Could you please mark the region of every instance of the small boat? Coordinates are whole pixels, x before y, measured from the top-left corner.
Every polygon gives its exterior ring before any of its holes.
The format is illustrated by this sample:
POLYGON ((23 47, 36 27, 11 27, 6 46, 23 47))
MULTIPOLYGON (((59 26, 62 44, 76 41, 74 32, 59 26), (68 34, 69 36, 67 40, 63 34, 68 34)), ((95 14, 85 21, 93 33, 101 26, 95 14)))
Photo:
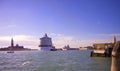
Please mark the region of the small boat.
POLYGON ((7 50, 7 53, 14 53, 13 49, 10 47, 8 52, 7 50))
POLYGON ((57 49, 50 49, 50 51, 57 51, 57 49))
POLYGON ((14 53, 14 51, 9 51, 6 53, 14 53))

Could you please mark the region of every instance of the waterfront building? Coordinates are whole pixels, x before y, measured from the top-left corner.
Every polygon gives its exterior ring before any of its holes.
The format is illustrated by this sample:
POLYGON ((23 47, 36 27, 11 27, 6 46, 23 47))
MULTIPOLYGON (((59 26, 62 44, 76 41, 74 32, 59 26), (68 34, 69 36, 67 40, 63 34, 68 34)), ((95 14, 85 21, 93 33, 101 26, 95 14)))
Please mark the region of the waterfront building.
POLYGON ((48 34, 46 34, 41 38, 40 39, 40 46, 39 44, 40 50, 47 51, 54 50, 55 48, 52 43, 52 39, 51 38, 46 35, 48 34))
POLYGON ((109 43, 97 43, 93 44, 94 49, 99 50, 104 50, 111 47, 112 48, 113 48, 116 42, 116 37, 114 35, 113 40, 113 42, 109 43))
POLYGON ((112 52, 112 50, 116 43, 116 37, 114 35, 113 40, 113 42, 109 43, 97 43, 93 44, 93 51, 91 52, 91 56, 95 56, 93 55, 97 56, 101 56, 110 57, 112 52))

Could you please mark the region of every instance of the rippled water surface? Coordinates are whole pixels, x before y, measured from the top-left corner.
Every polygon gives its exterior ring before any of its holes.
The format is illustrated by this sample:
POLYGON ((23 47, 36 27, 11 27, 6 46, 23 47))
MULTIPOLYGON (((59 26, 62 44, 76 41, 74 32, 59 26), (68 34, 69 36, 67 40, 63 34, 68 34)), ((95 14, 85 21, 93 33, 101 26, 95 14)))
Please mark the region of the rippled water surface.
POLYGON ((44 52, 38 51, 17 51, 14 53, 0 52, 0 71, 110 71, 110 66, 111 60, 110 58, 98 57, 90 57, 90 51, 79 51, 76 50, 72 51, 53 51, 55 52, 48 51, 44 52))

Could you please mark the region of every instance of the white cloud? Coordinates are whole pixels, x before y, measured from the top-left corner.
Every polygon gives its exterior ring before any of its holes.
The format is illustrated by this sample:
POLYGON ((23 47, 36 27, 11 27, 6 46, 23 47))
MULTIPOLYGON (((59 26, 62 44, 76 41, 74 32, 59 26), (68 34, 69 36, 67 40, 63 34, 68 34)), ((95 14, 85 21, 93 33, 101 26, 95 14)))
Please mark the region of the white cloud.
POLYGON ((82 40, 80 41, 80 45, 84 47, 87 46, 91 46, 95 43, 111 43, 113 41, 109 40, 101 40, 95 39, 97 40, 94 39, 92 40, 82 40))
POLYGON ((76 37, 70 36, 66 36, 62 34, 57 34, 54 33, 50 34, 53 40, 53 44, 58 48, 64 47, 66 45, 70 45, 72 47, 78 47, 79 46, 79 42, 74 38, 76 37))
POLYGON ((27 39, 32 38, 32 36, 26 35, 15 35, 11 36, 0 36, 0 40, 4 41, 8 41, 12 38, 13 38, 17 41, 22 40, 29 40, 27 39))
POLYGON ((13 24, 8 24, 10 25, 5 25, 0 27, 0 30, 3 30, 13 28, 17 27, 17 25, 13 24))
POLYGON ((11 25, 7 25, 6 28, 12 28, 17 26, 14 24, 9 24, 11 25))
POLYGON ((116 36, 120 37, 120 33, 116 34, 99 34, 97 35, 104 36, 116 36))
POLYGON ((74 48, 80 47, 91 46, 95 43, 108 43, 112 42, 111 38, 110 40, 101 39, 97 40, 99 39, 94 39, 88 40, 90 39, 86 40, 81 40, 76 37, 72 36, 66 36, 62 34, 58 34, 52 33, 51 35, 53 40, 53 44, 57 47, 60 48, 68 44, 72 47, 76 47, 74 48))
POLYGON ((6 46, 4 47, 9 46, 10 46, 11 38, 13 37, 14 41, 15 45, 16 44, 22 45, 26 48, 39 49, 38 44, 39 46, 39 40, 36 36, 24 35, 14 35, 14 36, 0 36, 0 46, 2 47, 6 46))

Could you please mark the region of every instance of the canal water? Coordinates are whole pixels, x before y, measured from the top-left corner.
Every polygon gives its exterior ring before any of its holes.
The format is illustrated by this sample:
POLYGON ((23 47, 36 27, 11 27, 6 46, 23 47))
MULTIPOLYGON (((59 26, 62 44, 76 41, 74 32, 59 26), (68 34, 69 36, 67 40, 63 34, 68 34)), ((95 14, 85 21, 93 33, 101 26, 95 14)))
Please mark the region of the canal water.
POLYGON ((17 51, 14 53, 0 52, 0 71, 110 71, 111 58, 97 57, 90 57, 90 51, 88 50, 72 50, 68 51, 43 51, 45 52, 39 51, 17 51))

